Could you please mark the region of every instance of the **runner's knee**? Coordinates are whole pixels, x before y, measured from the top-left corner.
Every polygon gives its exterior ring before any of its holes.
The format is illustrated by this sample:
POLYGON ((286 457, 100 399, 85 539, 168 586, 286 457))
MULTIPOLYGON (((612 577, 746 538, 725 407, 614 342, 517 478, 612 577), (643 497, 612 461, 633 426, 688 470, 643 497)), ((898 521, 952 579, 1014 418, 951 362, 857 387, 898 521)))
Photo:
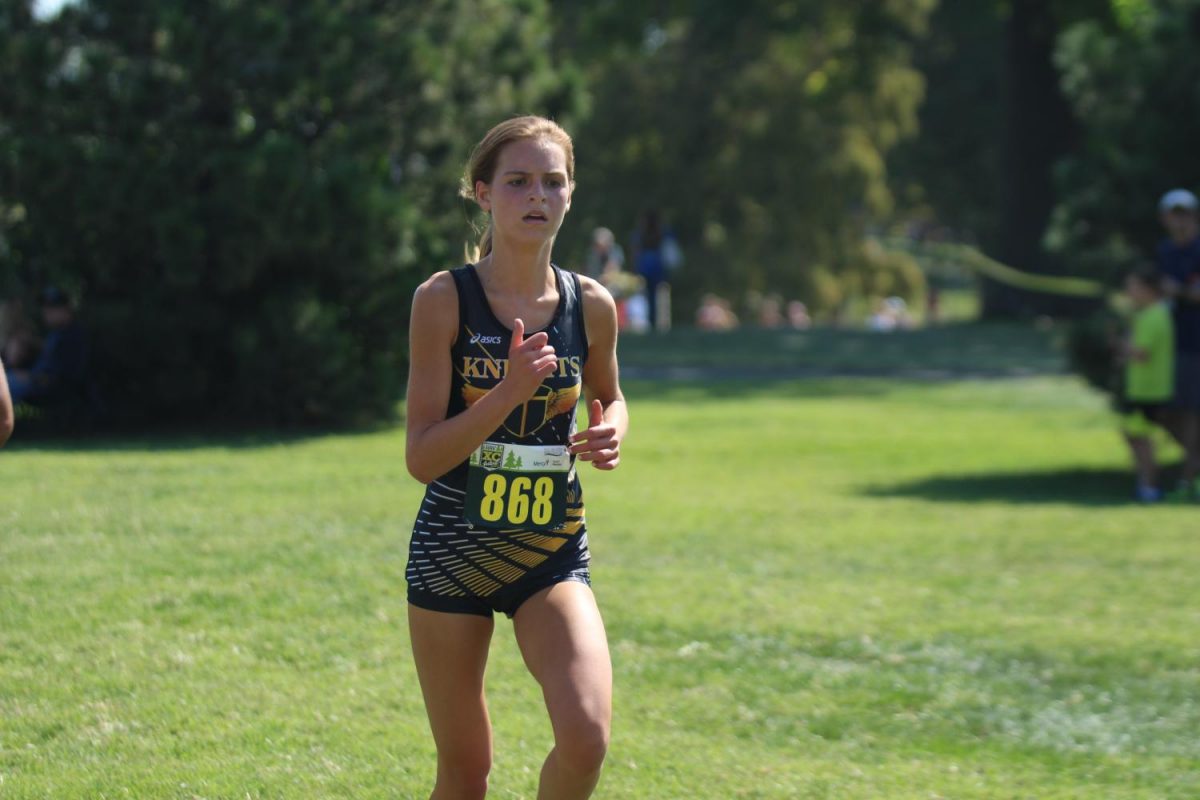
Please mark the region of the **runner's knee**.
POLYGON ((606 756, 610 735, 609 726, 601 721, 584 719, 570 725, 556 741, 556 751, 561 766, 577 774, 589 774, 600 770, 606 756))

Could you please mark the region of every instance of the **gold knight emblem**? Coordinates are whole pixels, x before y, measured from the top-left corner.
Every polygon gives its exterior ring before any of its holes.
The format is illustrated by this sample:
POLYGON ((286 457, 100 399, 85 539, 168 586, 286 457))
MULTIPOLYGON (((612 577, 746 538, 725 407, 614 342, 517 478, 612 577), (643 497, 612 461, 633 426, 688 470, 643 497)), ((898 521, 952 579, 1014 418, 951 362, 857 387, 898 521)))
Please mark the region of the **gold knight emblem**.
MULTIPOLYGON (((556 416, 567 413, 576 407, 581 395, 581 384, 577 383, 560 389, 553 389, 543 383, 534 395, 525 403, 513 411, 506 420, 503 427, 515 437, 524 437, 536 433, 556 416)), ((462 389, 462 397, 467 407, 471 406, 490 391, 465 383, 462 389)))

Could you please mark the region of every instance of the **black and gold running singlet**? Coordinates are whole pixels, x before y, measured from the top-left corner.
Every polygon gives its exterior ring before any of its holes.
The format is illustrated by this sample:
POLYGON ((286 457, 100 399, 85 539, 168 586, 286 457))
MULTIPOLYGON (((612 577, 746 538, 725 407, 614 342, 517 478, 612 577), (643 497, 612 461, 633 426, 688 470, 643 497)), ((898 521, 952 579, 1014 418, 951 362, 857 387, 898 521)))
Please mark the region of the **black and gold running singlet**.
MULTIPOLYGON (((514 409, 503 424, 465 461, 429 484, 413 528, 406 575, 411 603, 436 610, 488 613, 496 609, 510 614, 530 594, 564 575, 585 581, 588 555, 582 495, 573 457, 567 450, 576 426, 575 415, 582 388, 582 373, 587 351, 579 278, 554 266, 559 295, 557 308, 545 331, 558 359, 558 366, 527 402, 514 409)), ((504 378, 512 332, 495 318, 473 264, 450 271, 459 297, 459 333, 451 349, 453 371, 446 418, 463 412, 504 378)))

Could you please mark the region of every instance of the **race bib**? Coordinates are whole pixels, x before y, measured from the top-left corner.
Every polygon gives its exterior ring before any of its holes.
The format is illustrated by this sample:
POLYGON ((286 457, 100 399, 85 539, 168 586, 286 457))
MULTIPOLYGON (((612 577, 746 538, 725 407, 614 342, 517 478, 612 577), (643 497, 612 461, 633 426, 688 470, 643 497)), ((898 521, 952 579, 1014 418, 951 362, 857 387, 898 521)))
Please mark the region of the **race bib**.
POLYGON ((536 530, 551 530, 561 527, 565 522, 570 455, 565 446, 528 446, 488 441, 484 443, 469 457, 465 517, 472 525, 486 528, 536 530))

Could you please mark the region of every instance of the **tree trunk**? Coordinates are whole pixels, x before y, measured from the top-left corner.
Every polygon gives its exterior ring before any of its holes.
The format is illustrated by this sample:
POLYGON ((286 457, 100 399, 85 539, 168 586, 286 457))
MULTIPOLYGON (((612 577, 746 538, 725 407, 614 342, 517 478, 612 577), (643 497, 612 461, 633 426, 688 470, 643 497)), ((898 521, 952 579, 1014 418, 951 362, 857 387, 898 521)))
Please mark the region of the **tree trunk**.
MULTIPOLYGON (((1056 24, 1047 3, 1040 0, 1012 0, 1005 36, 1006 122, 1002 156, 1003 168, 1001 182, 1002 216, 996 252, 999 260, 1025 272, 1053 272, 1041 243, 1054 204, 1053 165, 1070 149, 1076 137, 1076 125, 1059 86, 1059 77, 1051 59, 1057 34, 1056 24)), ((1069 309, 1056 296, 1022 291, 988 280, 984 281, 982 311, 984 318, 1023 316, 1045 313, 1069 313, 1069 309)))

